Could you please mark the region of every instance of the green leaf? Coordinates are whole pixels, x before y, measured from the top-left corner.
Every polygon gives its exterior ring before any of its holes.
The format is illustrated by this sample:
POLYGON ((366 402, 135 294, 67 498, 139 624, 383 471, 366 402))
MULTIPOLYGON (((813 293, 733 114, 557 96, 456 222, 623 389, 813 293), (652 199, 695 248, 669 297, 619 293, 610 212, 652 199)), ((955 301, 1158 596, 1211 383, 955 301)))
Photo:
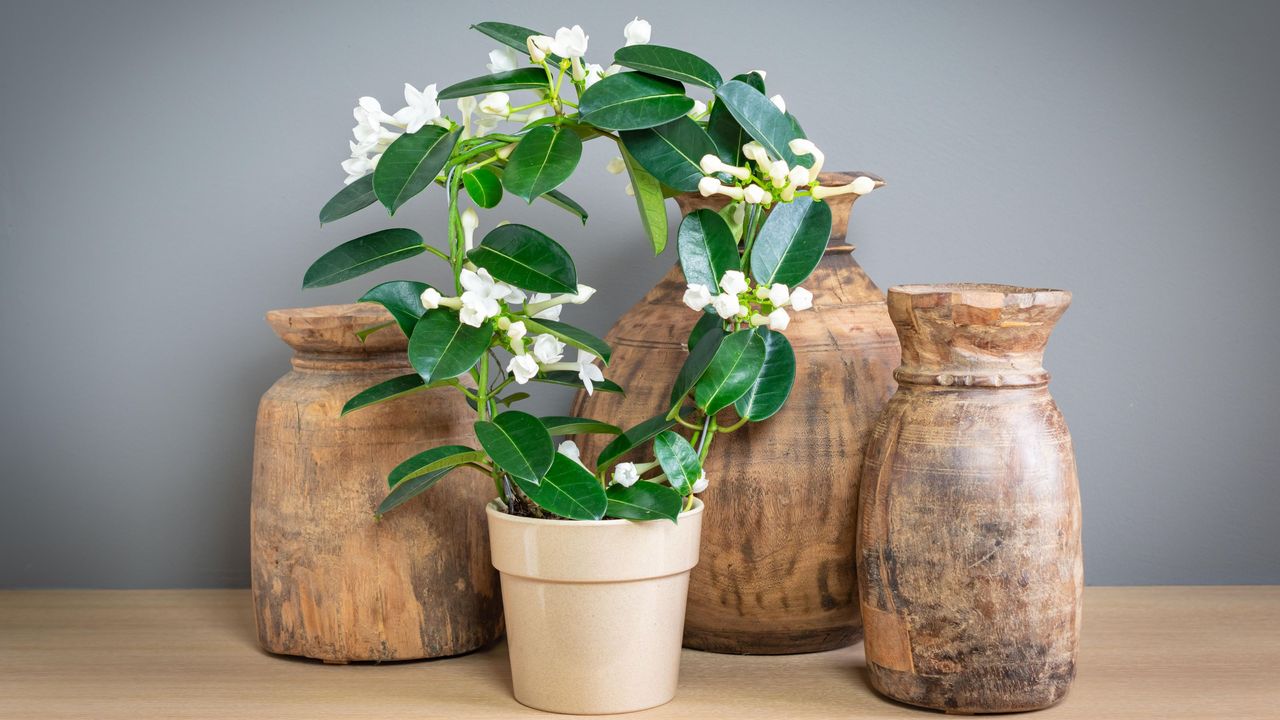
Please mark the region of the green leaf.
POLYGON ((319 219, 322 224, 330 222, 343 218, 374 203, 376 199, 373 189, 373 174, 368 174, 352 182, 337 193, 324 205, 319 214, 319 219))
MULTIPOLYGON (((519 25, 488 21, 475 24, 470 27, 507 46, 527 55, 528 53, 527 38, 531 35, 543 35, 545 34, 519 25)), ((555 56, 548 56, 549 59, 555 56)))
POLYGON ((794 351, 783 333, 771 331, 765 327, 759 327, 754 331, 763 338, 765 353, 763 364, 757 378, 749 390, 735 401, 735 409, 740 417, 757 422, 769 418, 782 408, 789 396, 794 382, 796 367, 796 360, 794 351))
POLYGON ((409 477, 412 471, 406 471, 402 477, 391 483, 392 489, 377 508, 375 514, 380 516, 422 493, 459 466, 483 458, 483 454, 462 446, 446 446, 428 451, 412 458, 393 471, 393 476, 400 470, 416 460, 430 454, 438 454, 440 458, 429 463, 440 466, 435 470, 420 472, 409 477))
POLYGON ((587 434, 621 434, 622 430, 613 425, 588 418, 569 416, 548 416, 540 418, 550 435, 587 434))
POLYGON ((697 452, 683 436, 671 431, 665 431, 654 438, 654 452, 672 487, 681 495, 689 494, 702 473, 702 469, 697 452))
POLYGON ((587 224, 588 212, 581 205, 571 198, 558 190, 552 190, 541 196, 541 199, 547 200, 553 204, 574 214, 579 217, 583 225, 587 224))
POLYGON ((606 341, 585 330, 562 322, 545 319, 525 319, 524 322, 530 335, 546 332, 575 347, 589 352, 600 358, 607 367, 611 356, 611 349, 606 341))
POLYGON ((780 283, 793 287, 804 281, 818 265, 825 251, 831 233, 832 217, 830 206, 824 202, 816 202, 810 197, 798 197, 791 203, 780 203, 770 212, 755 241, 750 256, 751 275, 762 285, 780 283))
POLYGON ((638 44, 621 48, 615 52, 614 63, 620 65, 684 83, 693 83, 713 90, 722 83, 721 75, 710 63, 695 55, 679 49, 649 44, 638 44))
POLYGON ((514 403, 531 397, 530 393, 524 392, 516 392, 498 399, 497 402, 509 408, 514 403))
POLYGON ((597 466, 602 470, 625 454, 655 437, 662 432, 670 429, 676 425, 676 420, 668 418, 664 415, 658 415, 642 422, 625 431, 608 444, 601 452, 597 460, 597 466))
POLYGON ((413 367, 427 383, 452 378, 470 370, 489 348, 493 334, 492 327, 487 323, 478 328, 461 323, 457 311, 440 308, 429 312, 416 324, 408 344, 408 356, 413 367))
MULTIPOLYGON (((440 90, 437 96, 439 100, 460 98, 501 91, 505 92, 521 90, 549 90, 546 72, 540 67, 527 67, 480 76, 459 82, 440 90)), ((522 45, 522 50, 527 50, 527 46, 522 45)))
MULTIPOLYGON (((545 371, 532 379, 544 383, 577 388, 583 387, 583 383, 576 372, 569 370, 545 371)), ((607 379, 593 382, 594 391, 598 391, 623 394, 623 389, 613 381, 607 379)))
POLYGON ((646 521, 666 519, 676 523, 682 504, 681 494, 671 487, 644 480, 635 482, 630 488, 615 484, 606 488, 607 505, 606 516, 612 518, 646 521))
POLYGON ((790 150, 788 143, 797 137, 794 126, 787 118, 764 94, 747 83, 737 80, 730 80, 716 89, 716 95, 741 127, 767 150, 772 157, 785 160, 789 168, 797 165, 812 166, 811 156, 797 156, 790 150))
POLYGON ((478 167, 468 172, 463 175, 463 184, 468 194, 475 203, 482 208, 490 209, 496 206, 502 198, 503 190, 501 181, 489 167, 478 167))
POLYGON ((685 216, 679 228, 677 238, 681 268, 688 284, 704 284, 714 296, 719 293, 718 283, 726 271, 741 270, 738 246, 726 221, 714 211, 709 209, 700 209, 685 216))
POLYGON ((691 330, 686 343, 686 347, 690 350, 698 346, 701 339, 708 333, 714 330, 718 331, 722 336, 727 334, 723 327, 724 321, 714 313, 710 313, 704 312, 691 330))
POLYGON ((643 168, 664 184, 675 190, 689 192, 697 190, 699 181, 704 177, 699 164, 704 155, 717 153, 717 149, 703 129, 689 117, 678 117, 670 122, 651 128, 621 132, 620 137, 626 148, 643 168))
POLYGON ((328 286, 362 275, 384 266, 425 252, 426 246, 418 233, 410 229, 396 228, 371 233, 344 243, 325 254, 311 265, 305 273, 303 284, 304 289, 328 286))
POLYGON ((623 143, 619 142, 618 148, 623 158, 625 167, 628 173, 642 224, 653 248, 655 256, 661 254, 667 244, 668 226, 665 199, 660 182, 643 168, 628 151, 623 143))
POLYGON ((426 309, 422 306, 420 296, 429 286, 425 283, 413 281, 391 281, 375 286, 359 298, 359 302, 371 302, 380 304, 392 315, 406 337, 410 336, 416 323, 425 314, 426 309))
POLYGON ((377 197, 392 214, 408 200, 431 184, 450 158, 453 149, 461 133, 460 128, 451 132, 437 125, 427 125, 415 133, 405 133, 391 143, 382 156, 374 173, 373 189, 377 197))
POLYGON ((359 409, 436 387, 451 383, 452 379, 429 384, 425 383, 420 376, 415 373, 411 373, 386 380, 364 390, 354 396, 346 402, 341 412, 344 415, 359 409))
POLYGON ((459 445, 447 445, 433 448, 413 456, 396 466, 388 475, 388 486, 393 489, 407 480, 466 462, 478 462, 484 459, 483 453, 479 453, 470 447, 459 445), (477 454, 479 459, 464 459, 477 454))
MULTIPOLYGON (((714 103, 708 116, 706 132, 712 140, 721 159, 728 164, 742 167, 747 162, 741 148, 752 139, 735 119, 724 102, 714 103)), ((733 80, 744 82, 764 94, 764 82, 756 72, 734 76, 733 80)))
POLYGON ((502 180, 505 189, 531 203, 534 199, 556 188, 569 178, 579 162, 582 150, 582 142, 575 132, 551 126, 541 126, 530 131, 519 143, 508 159, 502 180))
POLYGON ((681 83, 638 72, 623 72, 602 79, 586 90, 579 99, 580 120, 605 130, 631 130, 651 127, 665 123, 685 115, 693 108, 694 101, 685 95, 681 83))
POLYGON ((764 341, 751 330, 740 330, 729 335, 722 341, 705 373, 695 389, 695 400, 699 408, 709 415, 717 413, 730 405, 749 390, 761 371, 765 354, 764 341))
MULTIPOLYGON (((672 387, 670 398, 672 409, 668 416, 674 418, 682 399, 695 387, 705 374, 727 333, 718 326, 715 330, 705 332, 690 352, 680 370, 672 387)), ((718 316, 710 315, 715 319, 719 321, 718 316)))
POLYGON ((577 293, 576 268, 568 252, 554 240, 529 226, 518 224, 507 224, 496 227, 487 234, 478 246, 466 255, 472 263, 489 271, 495 279, 535 292, 554 293, 577 293))
POLYGON ((533 484, 538 484, 551 465, 554 449, 548 430, 537 417, 520 411, 507 411, 498 415, 491 421, 477 421, 474 425, 474 431, 479 442, 496 464, 514 478, 521 479, 533 484))
POLYGON ((561 517, 576 520, 597 520, 603 518, 608 504, 604 489, 593 475, 581 465, 556 451, 550 467, 539 484, 535 484, 519 477, 514 478, 515 484, 539 507, 561 517))

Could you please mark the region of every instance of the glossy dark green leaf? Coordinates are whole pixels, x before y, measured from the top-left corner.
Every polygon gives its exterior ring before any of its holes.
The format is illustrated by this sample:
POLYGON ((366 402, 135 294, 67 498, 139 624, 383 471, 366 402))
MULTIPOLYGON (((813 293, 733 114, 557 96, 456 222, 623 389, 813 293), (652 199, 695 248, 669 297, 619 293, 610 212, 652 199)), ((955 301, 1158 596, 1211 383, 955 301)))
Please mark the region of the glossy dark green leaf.
POLYGON ((413 456, 396 466, 388 475, 388 486, 393 489, 405 481, 433 472, 467 462, 483 461, 484 455, 469 447, 460 445, 447 445, 433 448, 413 456))
POLYGON ((429 286, 425 283, 413 281, 391 281, 375 286, 359 298, 359 302, 371 302, 380 304, 391 314, 406 337, 410 336, 416 323, 426 311, 421 302, 420 296, 429 286))
POLYGON ((530 291, 549 293, 573 293, 577 291, 577 276, 573 260, 565 249, 551 238, 531 227, 519 224, 509 224, 496 227, 487 234, 478 246, 468 253, 468 259, 477 266, 486 269, 496 279, 530 291))
POLYGON ((576 520, 597 520, 603 518, 608 504, 604 489, 591 473, 575 461, 557 452, 550 467, 539 483, 535 484, 519 477, 513 478, 518 487, 539 507, 561 517, 576 520))
MULTIPOLYGON (((712 140, 720 159, 733 166, 743 166, 747 162, 741 148, 752 139, 732 115, 725 103, 717 101, 713 104, 707 120, 706 132, 712 140)), ((732 79, 745 83, 764 94, 764 82, 757 73, 753 72, 736 76, 732 79)))
MULTIPOLYGON (((459 466, 476 459, 483 459, 483 452, 468 451, 452 457, 442 458, 439 462, 445 463, 443 467, 427 472, 423 472, 397 482, 375 511, 376 516, 381 516, 424 492, 459 466)), ((447 450, 451 448, 459 448, 463 446, 449 446, 445 448, 438 448, 434 450, 447 450)))
POLYGON ((433 387, 439 387, 452 381, 440 381, 427 385, 418 374, 413 373, 392 378, 365 389, 348 400, 341 411, 342 415, 373 405, 426 390, 433 387))
MULTIPOLYGON (((570 387, 581 388, 584 384, 576 372, 569 370, 558 370, 541 373, 532 380, 545 383, 570 387)), ((611 380, 606 379, 602 381, 593 381, 593 391, 598 391, 623 394, 623 388, 611 380)))
POLYGON ((764 340, 751 330, 739 330, 724 338, 701 380, 695 388, 694 395, 698 407, 708 414, 714 414, 731 405, 751 388, 762 368, 765 354, 764 340))
POLYGON ((367 337, 379 331, 396 325, 395 320, 387 322, 381 323, 366 327, 354 333, 357 338, 362 344, 366 342, 367 337))
POLYGON ((505 189, 530 203, 536 198, 556 188, 571 176, 581 157, 582 141, 573 131, 551 126, 541 126, 532 130, 522 139, 508 158, 502 180, 505 189))
POLYGON ((532 35, 543 35, 543 33, 518 25, 499 22, 486 21, 471 26, 471 28, 507 46, 527 55, 528 53, 527 38, 532 35))
POLYGON ((319 213, 319 219, 321 223, 328 223, 345 217, 374 203, 377 199, 373 189, 373 174, 368 174, 345 186, 326 203, 319 213))
POLYGON ((522 90, 549 90, 547 74, 541 67, 525 67, 476 77, 453 84, 439 91, 437 96, 439 100, 467 97, 496 92, 506 92, 522 90))
POLYGON ((539 418, 551 435, 589 434, 621 434, 622 430, 616 426, 593 419, 571 416, 548 416, 539 418))
MULTIPOLYGON (((671 412, 668 416, 674 418, 682 400, 697 384, 701 380, 727 334, 720 326, 702 335, 693 347, 677 375, 670 394, 671 412)), ((717 316, 709 315, 718 320, 717 316)))
POLYGON ((577 348, 588 351, 601 359, 607 367, 611 356, 611 349, 607 342, 590 332, 563 322, 546 319, 526 319, 523 321, 531 335, 545 332, 551 334, 562 341, 577 348))
POLYGON ((537 485, 551 465, 554 449, 548 430, 537 417, 520 411, 505 411, 490 421, 477 421, 474 425, 474 432, 481 445, 497 465, 513 477, 537 485))
POLYGON ((552 190, 541 196, 541 199, 545 200, 579 217, 584 226, 588 218, 588 213, 586 209, 574 200, 559 190, 552 190))
POLYGON ((654 453, 671 486, 681 495, 688 495, 701 475, 702 469, 697 452, 684 437, 672 431, 665 431, 654 438, 654 453))
POLYGON ((679 117, 656 127, 623 132, 619 135, 626 148, 640 165, 662 183, 675 190, 689 192, 696 191, 703 174, 699 164, 704 155, 717 153, 716 148, 704 130, 693 119, 686 117, 679 117))
POLYGON ((750 256, 751 273, 758 283, 767 286, 777 282, 792 287, 801 283, 811 274, 821 260, 830 237, 832 222, 830 206, 824 202, 816 202, 810 197, 799 197, 790 203, 780 203, 771 211, 754 242, 750 256))
POLYGON ((628 487, 616 484, 610 485, 606 490, 607 503, 606 516, 611 518, 647 521, 664 519, 676 522, 682 506, 682 499, 680 493, 671 487, 641 480, 628 487))
POLYGON ((713 90, 722 83, 721 75, 710 63, 695 55, 679 49, 649 44, 638 44, 620 48, 615 54, 613 63, 651 74, 685 83, 697 84, 713 90))
POLYGON ((813 162, 810 156, 797 156, 789 148, 788 143, 797 137, 794 126, 787 118, 764 94, 747 83, 737 80, 730 80, 716 89, 716 95, 744 131, 763 146, 772 157, 785 160, 788 166, 803 165, 808 168, 813 162))
POLYGON ((763 338, 765 350, 764 362, 756 380, 748 391, 735 401, 735 408, 740 417, 757 422, 769 418, 780 410, 788 398, 794 383, 796 368, 796 358, 793 348, 783 333, 772 331, 765 327, 759 327, 754 331, 763 338))
POLYGON ((671 429, 678 422, 674 419, 668 419, 665 414, 653 417, 626 430, 607 445, 601 452, 597 460, 597 466, 603 469, 626 453, 647 442, 662 432, 671 429))
POLYGON ((704 312, 691 330, 686 343, 686 347, 690 350, 697 347, 702 337, 713 330, 717 331, 722 335, 727 334, 724 329, 724 321, 714 313, 710 313, 704 312))
POLYGON ((378 199, 392 214, 407 201, 431 184, 446 164, 461 133, 461 129, 450 131, 435 125, 427 125, 415 133, 405 133, 391 143, 381 157, 374 172, 373 188, 378 199))
POLYGON ((408 356, 413 367, 427 383, 453 378, 467 371, 474 366, 489 348, 493 333, 492 327, 487 323, 478 328, 461 323, 457 311, 439 308, 428 312, 416 325, 408 343, 408 356))
POLYGON ((693 100, 686 96, 680 83, 640 72, 621 72, 598 81, 583 93, 579 105, 580 117, 582 121, 606 130, 634 130, 663 124, 685 115, 693 108, 693 100))
POLYGON ((469 197, 481 208, 490 209, 496 206, 502 198, 503 190, 501 181, 495 173, 488 167, 480 167, 463 174, 463 184, 469 197))
POLYGON ((364 274, 389 264, 421 254, 427 250, 422 238, 415 230, 396 228, 375 232, 344 243, 325 254, 311 265, 304 275, 303 289, 332 285, 364 274))
POLYGON ((497 402, 506 407, 510 407, 514 403, 531 397, 530 393, 524 392, 516 392, 498 399, 497 402))
POLYGON ((719 293, 718 283, 726 271, 741 270, 740 258, 737 243, 726 221, 714 211, 706 208, 695 211, 685 216, 678 230, 677 241, 681 268, 688 284, 704 284, 714 296, 719 293))
POLYGON ((665 248, 667 242, 668 226, 665 199, 660 182, 640 165, 621 142, 618 146, 623 158, 643 226, 656 255, 660 254, 665 248))

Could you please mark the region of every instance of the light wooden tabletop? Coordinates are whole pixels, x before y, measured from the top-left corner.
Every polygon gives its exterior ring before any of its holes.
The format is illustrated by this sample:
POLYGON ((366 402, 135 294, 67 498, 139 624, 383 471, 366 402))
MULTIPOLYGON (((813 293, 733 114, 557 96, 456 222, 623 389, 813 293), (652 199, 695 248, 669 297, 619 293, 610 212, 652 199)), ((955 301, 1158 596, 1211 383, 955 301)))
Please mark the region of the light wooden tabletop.
MULTIPOLYGON (((269 655, 258 649, 246 590, 186 590, 178 591, 0 591, 0 718, 95 718, 307 718, 451 718, 549 717, 513 701, 504 645, 459 658, 434 661, 336 666, 269 655)), ((1086 590, 1083 641, 1077 683, 1062 704, 1036 714, 1044 718, 1233 718, 1280 718, 1280 587, 1232 587, 1090 588, 1086 590)), ((891 718, 939 715, 889 702, 868 687, 860 645, 832 652, 799 656, 743 657, 684 651, 680 692, 673 703, 626 718, 891 718)))

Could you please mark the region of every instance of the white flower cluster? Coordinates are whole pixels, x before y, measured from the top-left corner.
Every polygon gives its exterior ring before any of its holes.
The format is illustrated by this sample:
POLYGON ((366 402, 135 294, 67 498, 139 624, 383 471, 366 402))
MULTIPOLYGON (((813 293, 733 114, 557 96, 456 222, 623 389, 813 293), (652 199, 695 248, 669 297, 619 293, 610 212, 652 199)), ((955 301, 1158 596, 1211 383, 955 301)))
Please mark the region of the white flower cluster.
POLYGON ((442 118, 441 110, 437 100, 437 89, 435 84, 427 85, 421 92, 406 82, 404 90, 406 106, 392 115, 383 111, 378 100, 370 96, 361 97, 353 111, 357 124, 353 129, 354 141, 349 142, 351 157, 342 163, 342 168, 349 174, 345 182, 349 184, 374 170, 383 152, 403 132, 414 133, 429 123, 448 126, 448 121, 442 118))
POLYGON ((759 285, 752 289, 752 282, 740 271, 726 271, 719 282, 719 292, 714 294, 705 284, 689 283, 682 301, 693 310, 704 311, 709 304, 720 318, 727 321, 747 322, 752 326, 768 326, 770 330, 783 331, 788 327, 790 320, 786 307, 796 311, 803 311, 812 308, 812 293, 800 286, 790 290, 785 284, 775 283, 770 286, 759 285))
MULTIPOLYGON (((628 462, 620 463, 615 466, 612 475, 612 482, 625 487, 630 487, 640 480, 642 475, 658 465, 657 461, 648 463, 639 464, 628 462)), ((705 491, 709 483, 704 469, 691 488, 692 493, 696 494, 705 491)), ((654 480, 658 482, 666 480, 664 475, 661 480, 654 480)))
MULTIPOLYGON (((847 185, 832 187, 821 186, 818 181, 825 156, 811 140, 799 138, 789 142, 789 148, 794 154, 814 157, 812 167, 796 166, 790 168, 784 160, 772 158, 762 145, 754 141, 746 143, 742 149, 743 155, 755 165, 735 166, 727 164, 715 155, 708 154, 701 158, 700 167, 705 175, 699 182, 699 191, 705 198, 719 193, 737 201, 767 206, 776 201, 791 202, 799 190, 809 186, 811 195, 818 200, 837 195, 850 193, 864 195, 879 187, 880 183, 870 177, 860 176, 847 185), (734 178, 735 184, 728 186, 715 176, 723 172, 734 178)), ((774 96, 774 104, 785 110, 785 105, 779 96, 774 96)))

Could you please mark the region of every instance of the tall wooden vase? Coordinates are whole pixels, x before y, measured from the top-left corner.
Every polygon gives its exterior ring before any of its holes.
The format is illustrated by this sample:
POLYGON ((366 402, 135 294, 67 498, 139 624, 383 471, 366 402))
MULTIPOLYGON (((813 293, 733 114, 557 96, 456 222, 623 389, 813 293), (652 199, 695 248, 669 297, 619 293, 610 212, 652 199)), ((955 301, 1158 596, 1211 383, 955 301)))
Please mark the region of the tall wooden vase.
POLYGON ((1063 697, 1074 679, 1081 613, 1082 569, 1079 495, 1071 440, 1063 418, 1049 393, 1041 357, 1051 331, 1071 300, 1068 292, 993 285, 898 286, 889 290, 889 310, 902 342, 903 364, 894 374, 900 385, 875 426, 863 470, 858 542, 860 599, 866 630, 866 663, 875 689, 898 701, 958 713, 1013 712, 1047 707, 1063 697))
MULTIPOLYGON (((794 314, 787 334, 797 354, 797 374, 791 399, 775 417, 716 438, 706 466, 711 486, 701 496, 705 503, 701 559, 691 575, 684 641, 687 647, 723 653, 774 654, 814 652, 850 645, 862 636, 855 591, 853 545, 858 481, 867 435, 894 386, 891 374, 900 357, 883 295, 854 260, 846 235, 853 194, 832 198, 833 229, 826 257, 804 286, 814 293, 814 310, 794 314)), ((606 338, 614 349, 612 376, 627 390, 625 398, 609 394, 577 395, 575 413, 629 426, 667 409, 669 389, 688 352, 684 344, 697 316, 681 302, 686 285, 678 265, 615 325, 606 338)), ((721 204, 693 193, 676 197, 683 213, 721 204)), ((598 454, 608 437, 583 437, 584 453, 598 454)), ((824 185, 852 182, 853 175, 831 173, 823 176, 824 185)))
POLYGON ((378 521, 373 511, 387 492, 386 474, 405 458, 437 444, 472 442, 469 408, 455 397, 436 389, 340 416, 343 405, 353 395, 379 381, 412 372, 405 355, 406 339, 394 328, 373 333, 362 345, 353 333, 391 318, 377 305, 344 305, 273 311, 266 316, 270 325, 294 350, 293 367, 264 394, 259 407, 255 445, 251 521, 252 587, 259 642, 269 652, 318 658, 330 662, 402 660, 455 655, 477 649, 500 636, 502 611, 496 573, 490 564, 484 507, 492 495, 492 483, 480 474, 462 471, 378 521))

